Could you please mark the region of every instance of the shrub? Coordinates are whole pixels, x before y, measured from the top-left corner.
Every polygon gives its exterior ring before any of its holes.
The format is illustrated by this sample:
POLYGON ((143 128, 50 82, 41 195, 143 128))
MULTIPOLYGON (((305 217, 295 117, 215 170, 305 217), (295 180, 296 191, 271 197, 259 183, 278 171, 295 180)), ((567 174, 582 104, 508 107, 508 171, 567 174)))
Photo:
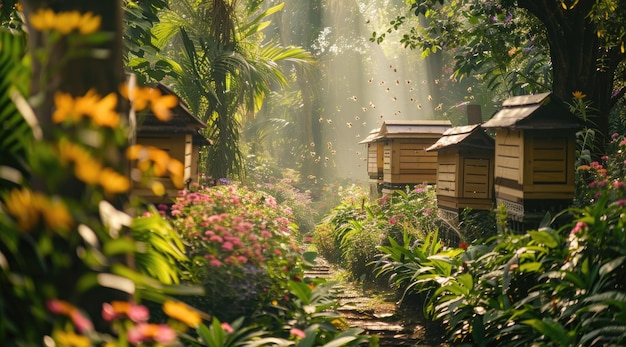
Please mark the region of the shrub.
POLYGON ((171 207, 170 213, 173 224, 181 234, 187 246, 187 256, 192 260, 187 264, 189 279, 194 283, 203 284, 208 294, 196 300, 200 307, 214 314, 222 320, 233 319, 242 315, 250 315, 275 299, 286 295, 286 282, 294 276, 302 276, 301 250, 293 236, 298 227, 290 221, 292 215, 290 209, 282 205, 278 205, 273 197, 262 192, 253 192, 242 186, 232 184, 199 189, 195 192, 183 193, 171 207))

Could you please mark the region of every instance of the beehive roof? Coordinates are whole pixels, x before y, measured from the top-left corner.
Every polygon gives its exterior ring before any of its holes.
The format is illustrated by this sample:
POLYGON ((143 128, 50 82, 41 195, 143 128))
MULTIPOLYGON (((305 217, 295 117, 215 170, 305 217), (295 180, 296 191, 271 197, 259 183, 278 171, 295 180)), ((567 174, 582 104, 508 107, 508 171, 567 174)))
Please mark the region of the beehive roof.
POLYGON ((511 97, 503 102, 501 110, 496 113, 493 117, 482 125, 485 128, 538 129, 571 129, 580 128, 581 124, 580 120, 567 109, 563 103, 555 98, 550 91, 546 93, 511 97))
POLYGON ((475 125, 459 126, 451 128, 445 131, 436 143, 426 149, 426 151, 436 151, 447 147, 460 146, 485 149, 494 148, 494 140, 481 128, 480 124, 473 124, 475 125))
POLYGON ((380 135, 380 128, 375 128, 369 132, 369 135, 363 140, 358 143, 360 144, 364 144, 376 142, 382 138, 380 135))
POLYGON ((388 120, 383 123, 378 134, 382 138, 404 138, 419 137, 425 135, 437 134, 442 135, 447 129, 451 128, 451 123, 447 120, 405 120, 401 121, 395 120, 388 120))
MULTIPOLYGON (((208 127, 206 123, 196 116, 192 114, 183 101, 179 97, 179 102, 177 106, 172 109, 172 118, 168 121, 163 122, 156 118, 151 111, 146 114, 141 119, 139 126, 139 131, 154 132, 179 133, 184 132, 193 133, 199 130, 208 127)), ((163 95, 173 95, 178 97, 171 89, 159 82, 155 87, 160 90, 163 95)))

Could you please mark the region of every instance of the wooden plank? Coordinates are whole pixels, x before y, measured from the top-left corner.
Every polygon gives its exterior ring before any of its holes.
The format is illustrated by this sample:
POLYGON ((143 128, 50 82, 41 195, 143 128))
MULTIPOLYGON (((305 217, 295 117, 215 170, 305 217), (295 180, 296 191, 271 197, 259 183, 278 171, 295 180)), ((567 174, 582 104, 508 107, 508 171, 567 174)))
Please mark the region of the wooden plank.
POLYGON ((436 173, 437 168, 437 164, 435 163, 424 163, 415 162, 411 163, 405 163, 400 167, 399 172, 414 171, 420 170, 427 171, 432 171, 433 174, 436 173))
POLYGON ((439 163, 438 170, 438 172, 443 173, 450 173, 454 175, 456 172, 456 164, 452 163, 449 163, 445 164, 439 163))
POLYGON ((520 190, 507 187, 495 184, 495 193, 497 198, 501 198, 505 200, 511 201, 520 200, 524 197, 523 192, 520 190), (511 200, 511 199, 515 199, 516 200, 511 200))
POLYGON ((520 161, 518 157, 507 157, 497 156, 496 159, 496 167, 508 168, 515 169, 519 169, 520 167, 520 161))
POLYGON ((439 171, 438 174, 438 181, 441 181, 452 182, 456 181, 456 175, 453 173, 448 173, 439 171))
POLYGON ((495 177, 500 177, 516 181, 516 182, 520 182, 520 171, 517 169, 501 167, 497 166, 495 169, 495 177))

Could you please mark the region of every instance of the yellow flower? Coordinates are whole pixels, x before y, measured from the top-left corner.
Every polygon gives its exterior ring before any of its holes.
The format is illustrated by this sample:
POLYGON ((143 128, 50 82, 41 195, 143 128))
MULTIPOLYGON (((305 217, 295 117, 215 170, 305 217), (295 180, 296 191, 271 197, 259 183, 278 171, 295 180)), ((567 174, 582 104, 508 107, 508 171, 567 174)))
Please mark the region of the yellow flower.
POLYGON ((58 344, 59 347, 90 347, 91 343, 89 339, 85 336, 76 334, 72 332, 56 331, 54 335, 54 339, 58 344))
POLYGON ((81 19, 81 14, 77 11, 70 11, 68 12, 59 12, 56 16, 56 25, 55 27, 57 31, 63 35, 67 35, 79 26, 78 25, 81 19))
POLYGON ((89 111, 93 121, 96 125, 109 127, 114 128, 118 126, 120 122, 120 117, 115 109, 117 105, 117 94, 111 93, 97 102, 96 103, 95 107, 89 111))
POLYGON ((110 168, 106 168, 100 172, 99 183, 107 193, 117 194, 127 192, 130 188, 130 182, 128 178, 124 175, 120 174, 114 170, 110 168))
POLYGON ((17 11, 22 12, 23 12, 23 6, 19 3, 15 3, 15 7, 17 11))
POLYGON ((21 230, 25 231, 29 231, 39 224, 42 215, 46 226, 54 230, 69 230, 73 224, 72 218, 65 204, 60 200, 51 200, 42 194, 33 192, 25 188, 23 189, 13 189, 7 198, 5 204, 8 213, 15 218, 21 230))
POLYGON ((169 121, 172 117, 170 109, 178 105, 178 98, 173 95, 165 95, 161 96, 159 91, 158 95, 154 95, 151 101, 151 109, 154 114, 159 120, 164 121, 169 121))
POLYGON ((161 176, 165 175, 168 169, 169 162, 171 161, 169 154, 165 151, 158 148, 151 146, 145 147, 148 151, 148 158, 154 162, 154 174, 157 176, 161 176))
POLYGON ((166 193, 164 185, 160 182, 158 181, 154 181, 153 183, 152 181, 151 188, 152 192, 157 196, 162 196, 166 193))
POLYGON ((84 35, 90 34, 99 30, 101 23, 101 17, 97 16, 90 12, 87 12, 82 15, 80 22, 78 24, 78 28, 80 32, 84 35))
POLYGON ((101 23, 101 17, 93 15, 93 13, 89 12, 81 14, 77 11, 69 11, 56 13, 50 9, 40 9, 30 17, 32 27, 39 31, 46 31, 55 30, 61 34, 66 35, 76 30, 85 35, 99 30, 101 23))
POLYGON ((120 122, 120 115, 116 112, 117 100, 116 94, 111 93, 102 99, 92 88, 85 95, 74 98, 69 94, 59 92, 55 94, 55 104, 56 108, 52 118, 54 123, 61 123, 66 121, 77 122, 85 116, 91 117, 93 123, 99 126, 109 127, 113 128, 118 126, 120 122))
POLYGON ((184 168, 183 164, 179 161, 175 159, 171 159, 168 164, 168 170, 170 174, 170 177, 172 181, 177 188, 183 188, 184 184, 184 168))
POLYGON ((173 95, 162 95, 159 89, 148 87, 138 87, 134 88, 130 92, 127 85, 123 85, 120 89, 120 94, 132 102, 137 111, 141 111, 145 109, 150 105, 151 110, 155 116, 162 121, 167 121, 171 119, 171 109, 177 106, 179 102, 177 97, 173 95))
POLYGON ((191 309, 185 304, 181 302, 171 301, 166 301, 163 305, 163 309, 166 314, 172 318, 176 319, 184 323, 190 327, 194 328, 201 323, 201 318, 199 313, 191 309))
POLYGON ((97 160, 93 158, 85 151, 79 153, 79 157, 75 159, 74 175, 80 180, 87 184, 96 184, 100 182, 100 177, 102 170, 102 164, 97 160))
POLYGON ((52 29, 55 25, 56 17, 54 11, 50 9, 40 9, 32 15, 30 19, 32 27, 39 31, 44 31, 52 29))
POLYGON ((61 200, 56 199, 54 200, 47 200, 42 208, 42 212, 46 225, 52 229, 57 230, 63 230, 65 231, 70 230, 73 224, 73 220, 71 215, 67 207, 61 200))
POLYGON ((5 204, 7 212, 15 218, 17 223, 21 230, 26 231, 30 231, 33 227, 39 223, 39 212, 37 209, 33 208, 35 204, 33 194, 29 189, 13 189, 7 198, 5 204))
POLYGON ((54 100, 56 108, 52 116, 53 123, 61 123, 66 121, 70 121, 75 122, 80 120, 83 115, 76 110, 74 98, 69 94, 58 92, 54 95, 54 100))
POLYGON ((587 96, 580 91, 574 91, 572 94, 574 98, 579 99, 583 99, 587 96))

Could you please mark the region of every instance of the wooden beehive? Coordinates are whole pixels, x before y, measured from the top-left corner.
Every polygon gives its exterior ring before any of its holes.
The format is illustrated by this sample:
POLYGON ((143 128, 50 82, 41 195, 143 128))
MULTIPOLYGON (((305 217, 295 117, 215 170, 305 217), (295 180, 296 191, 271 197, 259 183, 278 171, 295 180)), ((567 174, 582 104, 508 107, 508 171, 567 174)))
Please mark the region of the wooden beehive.
POLYGON ((426 149, 427 153, 431 151, 437 152, 437 173, 436 190, 438 207, 450 213, 451 219, 458 220, 458 215, 463 209, 470 208, 474 210, 492 210, 494 203, 493 185, 494 169, 494 140, 478 124, 474 125, 460 126, 446 130, 438 141, 426 149))
MULTIPOLYGON (((200 129, 206 128, 206 124, 191 113, 183 103, 179 103, 172 111, 172 118, 166 122, 159 121, 151 112, 141 116, 138 121, 135 142, 140 145, 156 147, 167 152, 169 156, 180 161, 184 166, 184 182, 198 182, 198 167, 200 147, 209 145, 210 141, 199 133, 200 129)), ((163 184, 166 194, 162 196, 156 196, 149 187, 133 186, 132 194, 153 203, 170 203, 177 195, 179 188, 175 187, 169 177, 155 178, 163 184)), ((159 83, 156 87, 160 90, 163 95, 174 95, 173 91, 159 83)))
POLYGON ((581 126, 579 119, 569 111, 567 107, 550 93, 544 93, 533 95, 512 97, 504 102, 501 110, 482 126, 496 129, 495 148, 495 187, 496 203, 506 205, 510 218, 523 224, 542 218, 546 211, 559 210, 570 205, 574 196, 575 152, 576 148, 575 133, 581 126))
POLYGON ((383 151, 383 189, 403 189, 406 185, 425 184, 432 184, 436 183, 437 157, 437 152, 428 152, 424 150, 438 140, 444 132, 452 126, 448 120, 412 120, 410 121, 385 121, 381 127, 379 135, 384 144, 383 151))
POLYGON ((377 198, 381 192, 383 177, 383 161, 384 143, 382 142, 379 133, 381 128, 376 128, 371 131, 366 139, 358 143, 367 145, 367 171, 369 179, 370 192, 370 196, 373 200, 377 198))

